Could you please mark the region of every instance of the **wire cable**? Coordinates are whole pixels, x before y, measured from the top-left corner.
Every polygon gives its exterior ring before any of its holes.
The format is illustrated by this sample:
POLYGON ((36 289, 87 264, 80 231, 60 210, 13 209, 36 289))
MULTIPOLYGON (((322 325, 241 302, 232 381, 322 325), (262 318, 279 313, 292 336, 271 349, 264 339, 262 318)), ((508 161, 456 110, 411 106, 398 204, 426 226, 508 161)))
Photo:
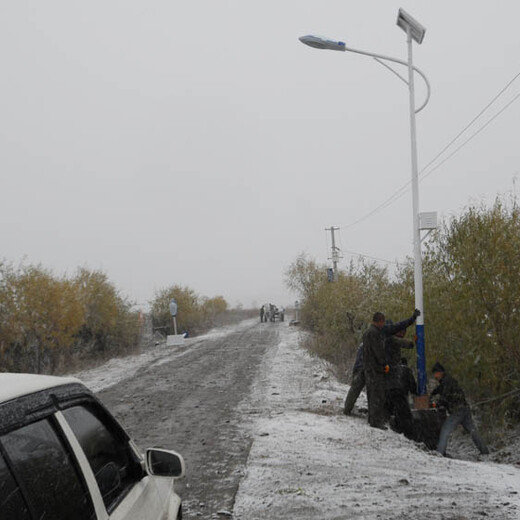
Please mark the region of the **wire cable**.
POLYGON ((499 116, 520 97, 520 94, 518 94, 497 113, 490 119, 478 130, 451 153, 444 159, 433 168, 429 172, 420 174, 422 175, 421 181, 425 179, 439 168, 448 160, 452 157, 459 151, 467 144, 478 135, 492 122, 499 116))
MULTIPOLYGON (((427 173, 424 172, 461 137, 500 97, 520 76, 519 71, 481 111, 431 160, 420 170, 419 175, 423 179, 427 177, 441 166, 474 138, 509 107, 520 95, 518 95, 489 120, 484 125, 453 152, 427 173)), ((369 212, 351 223, 340 227, 340 229, 348 229, 358 224, 391 205, 407 193, 411 181, 408 181, 398 189, 388 198, 369 212)))
POLYGON ((345 253, 356 256, 373 260, 380 262, 383 262, 388 264, 399 265, 399 263, 398 262, 380 258, 360 253, 354 251, 346 250, 345 249, 345 253))
POLYGON ((448 144, 432 159, 421 169, 421 172, 425 170, 432 164, 460 137, 491 107, 495 102, 509 87, 519 76, 520 78, 520 72, 515 75, 485 107, 480 111, 478 115, 473 118, 448 144))

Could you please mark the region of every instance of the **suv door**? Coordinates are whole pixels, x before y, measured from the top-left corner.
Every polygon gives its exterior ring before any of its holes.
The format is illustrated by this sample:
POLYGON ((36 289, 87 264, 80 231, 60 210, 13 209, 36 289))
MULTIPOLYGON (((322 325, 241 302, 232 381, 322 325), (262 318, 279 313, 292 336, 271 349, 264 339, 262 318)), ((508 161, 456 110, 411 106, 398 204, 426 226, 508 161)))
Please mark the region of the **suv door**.
POLYGON ((2 513, 2 518, 9 520, 32 520, 26 503, 19 487, 3 457, 0 454, 0 510, 2 513))
POLYGON ((1 518, 6 520, 31 519, 62 520, 60 519, 96 520, 93 504, 83 477, 60 431, 52 417, 47 417, 8 432, 0 437, 0 448, 4 457, 0 462, 0 472, 6 477, 0 481, 12 489, 13 497, 3 485, 0 492, 2 500, 1 518))
POLYGON ((73 406, 61 411, 62 414, 77 440, 87 460, 100 492, 106 510, 111 520, 120 520, 137 519, 144 520, 175 519, 167 514, 172 512, 173 480, 156 479, 148 476, 144 468, 144 462, 132 442, 119 425, 97 403, 90 402, 73 406))

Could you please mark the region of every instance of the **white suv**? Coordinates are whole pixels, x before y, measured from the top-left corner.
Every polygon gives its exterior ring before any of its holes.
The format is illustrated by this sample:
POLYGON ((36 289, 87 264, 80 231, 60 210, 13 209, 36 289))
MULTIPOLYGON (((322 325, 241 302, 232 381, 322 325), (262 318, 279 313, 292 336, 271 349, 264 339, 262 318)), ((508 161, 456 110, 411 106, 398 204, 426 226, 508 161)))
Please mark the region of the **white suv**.
POLYGON ((177 520, 181 518, 181 500, 174 490, 174 480, 185 475, 183 458, 174 452, 160 449, 148 449, 144 458, 125 431, 94 395, 77 379, 35 375, 2 373, 0 377, 0 516, 2 520, 158 520, 177 520))

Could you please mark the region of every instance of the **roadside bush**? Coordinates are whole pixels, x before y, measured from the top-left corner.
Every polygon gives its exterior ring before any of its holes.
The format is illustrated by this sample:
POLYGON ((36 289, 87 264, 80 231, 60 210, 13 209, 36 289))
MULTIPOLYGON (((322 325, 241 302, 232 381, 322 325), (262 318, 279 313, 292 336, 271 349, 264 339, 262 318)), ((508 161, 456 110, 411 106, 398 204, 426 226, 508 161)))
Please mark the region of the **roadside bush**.
POLYGON ((56 278, 48 271, 39 266, 25 266, 15 269, 4 264, 1 272, 2 284, 0 288, 1 309, 0 314, 0 323, 1 365, 7 369, 16 371, 25 370, 41 373, 44 366, 52 372, 56 370, 60 360, 73 345, 84 318, 84 313, 73 283, 66 279, 56 278))
POLYGON ((179 334, 186 332, 190 335, 196 335, 216 325, 228 310, 228 304, 222 296, 211 298, 201 298, 191 288, 175 285, 157 292, 151 304, 151 309, 153 328, 167 334, 174 334, 174 327, 169 308, 170 300, 175 299, 178 305, 177 324, 177 330, 179 334))
POLYGON ((21 266, 17 268, 3 262, 0 266, 0 371, 55 373, 72 365, 76 359, 92 359, 126 352, 136 347, 139 341, 139 324, 137 314, 132 312, 129 304, 122 299, 103 273, 81 269, 73 279, 58 277, 40 266, 21 266))
POLYGON ((391 287, 386 270, 375 265, 361 262, 357 265, 351 264, 347 270, 339 272, 337 282, 328 282, 326 266, 318 264, 301 254, 286 271, 286 282, 288 287, 298 292, 302 300, 300 314, 303 327, 315 333, 319 339, 310 342, 313 351, 338 367, 338 375, 342 378, 348 374, 368 319, 377 310, 383 307, 391 287))
POLYGON ((432 330, 428 332, 434 354, 453 368, 468 391, 478 402, 509 394, 506 398, 490 401, 493 411, 505 418, 520 419, 520 394, 512 393, 520 388, 520 290, 520 216, 516 205, 509 211, 502 201, 498 200, 491 209, 479 206, 469 208, 464 214, 444 225, 431 243, 426 255, 426 265, 429 281, 428 288, 437 299, 429 299, 432 330))
POLYGON ((84 321, 78 335, 79 341, 77 345, 80 357, 98 356, 103 357, 110 355, 120 354, 135 349, 139 341, 140 327, 138 313, 131 311, 131 304, 120 296, 116 288, 108 279, 105 273, 98 271, 92 271, 80 267, 73 281, 84 312, 84 321))
POLYGON ((212 298, 203 298, 201 306, 202 320, 206 327, 215 327, 222 324, 224 320, 223 319, 229 309, 227 301, 221 296, 217 296, 212 298))
MULTIPOLYGON (((520 214, 515 204, 510 210, 500 199, 492 208, 474 206, 443 224, 428 242, 423 257, 424 309, 428 369, 437 360, 441 361, 459 381, 472 401, 487 405, 485 412, 504 422, 520 420, 520 301, 520 214)), ((394 321, 409 317, 414 307, 414 268, 411 260, 401 266, 391 280, 386 270, 372 264, 362 262, 339 273, 337 283, 327 282, 326 268, 300 255, 286 272, 288 287, 296 291, 302 300, 302 325, 316 335, 316 340, 312 342, 315 352, 344 369, 345 361, 352 358, 363 331, 368 325, 374 312, 379 309, 394 321)), ((411 355, 410 365, 416 364, 411 355)))

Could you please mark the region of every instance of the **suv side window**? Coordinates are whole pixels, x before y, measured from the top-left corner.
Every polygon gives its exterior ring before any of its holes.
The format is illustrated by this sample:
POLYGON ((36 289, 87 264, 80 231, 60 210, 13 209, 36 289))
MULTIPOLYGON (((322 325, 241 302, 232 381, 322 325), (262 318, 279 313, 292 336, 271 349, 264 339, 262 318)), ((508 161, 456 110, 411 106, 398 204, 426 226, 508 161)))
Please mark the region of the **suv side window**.
POLYGON ((102 420, 90 407, 82 406, 76 406, 62 411, 84 452, 96 479, 107 510, 111 512, 116 505, 142 476, 142 469, 140 463, 131 450, 128 440, 102 420))
POLYGON ((35 518, 53 519, 57 520, 62 519, 89 520, 95 517, 92 502, 70 453, 56 432, 49 419, 45 419, 20 428, 1 436, 0 440, 10 466, 15 477, 20 484, 22 491, 35 518))
POLYGON ((3 519, 8 520, 32 520, 28 510, 19 488, 5 462, 4 458, 0 454, 0 511, 3 519))

